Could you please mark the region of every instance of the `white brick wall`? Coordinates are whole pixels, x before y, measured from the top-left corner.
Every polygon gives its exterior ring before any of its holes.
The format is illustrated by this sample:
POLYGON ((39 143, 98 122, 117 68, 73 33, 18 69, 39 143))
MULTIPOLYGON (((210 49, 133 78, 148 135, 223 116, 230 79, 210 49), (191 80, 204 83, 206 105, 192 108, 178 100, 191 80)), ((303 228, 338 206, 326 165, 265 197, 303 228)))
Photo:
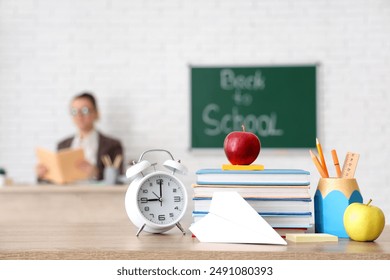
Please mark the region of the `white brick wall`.
MULTIPOLYGON (((32 182, 34 178, 33 168, 35 163, 34 148, 39 145, 53 149, 58 140, 72 133, 73 127, 67 112, 67 105, 73 95, 83 90, 91 90, 97 94, 102 116, 99 126, 103 131, 121 138, 125 146, 127 159, 137 158, 143 150, 159 147, 168 149, 186 165, 192 173, 184 179, 188 186, 195 180, 194 172, 200 168, 219 165, 226 161, 222 150, 189 151, 189 64, 221 65, 319 63, 318 88, 318 114, 319 136, 330 164, 330 149, 337 148, 341 162, 347 151, 360 152, 361 158, 356 176, 365 199, 371 198, 390 218, 390 174, 388 167, 390 128, 390 77, 390 2, 383 0, 300 1, 248 0, 169 1, 83 0, 61 1, 39 0, 0 0, 0 165, 6 167, 11 177, 17 182, 32 182)), ((270 168, 302 168, 311 171, 313 190, 318 180, 318 174, 312 164, 307 150, 263 150, 258 161, 270 168)))

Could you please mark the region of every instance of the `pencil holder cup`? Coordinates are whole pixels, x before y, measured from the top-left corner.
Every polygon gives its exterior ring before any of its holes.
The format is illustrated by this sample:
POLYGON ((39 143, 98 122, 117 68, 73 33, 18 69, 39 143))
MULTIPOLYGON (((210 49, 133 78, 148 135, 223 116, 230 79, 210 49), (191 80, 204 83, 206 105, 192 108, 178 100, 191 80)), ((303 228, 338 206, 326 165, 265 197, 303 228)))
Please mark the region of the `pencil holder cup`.
POLYGON ((117 168, 113 167, 105 167, 103 172, 104 182, 108 185, 115 185, 117 182, 119 171, 117 168))
POLYGON ((346 209, 351 203, 358 202, 362 203, 363 200, 357 183, 356 179, 338 178, 320 178, 314 198, 315 222, 315 231, 319 233, 326 233, 335 235, 341 238, 348 238, 348 235, 345 230, 343 220, 343 216, 346 209))

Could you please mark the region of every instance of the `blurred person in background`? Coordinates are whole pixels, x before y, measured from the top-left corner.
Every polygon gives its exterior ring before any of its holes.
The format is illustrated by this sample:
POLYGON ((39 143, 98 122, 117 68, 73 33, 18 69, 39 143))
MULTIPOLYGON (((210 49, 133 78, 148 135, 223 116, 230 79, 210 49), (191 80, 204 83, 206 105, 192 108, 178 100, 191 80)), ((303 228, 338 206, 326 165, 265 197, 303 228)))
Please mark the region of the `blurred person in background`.
MULTIPOLYGON (((78 164, 78 168, 87 174, 90 179, 101 180, 103 179, 104 166, 101 158, 106 155, 110 156, 111 162, 114 162, 115 158, 120 155, 123 159, 123 149, 120 141, 103 134, 95 128, 95 124, 99 117, 99 113, 95 97, 90 92, 84 92, 74 97, 71 102, 70 109, 70 113, 77 130, 74 135, 59 142, 57 146, 58 150, 70 148, 83 148, 85 159, 78 164)), ((39 164, 36 167, 36 172, 39 182, 44 178, 50 167, 39 164)), ((120 172, 123 170, 123 163, 121 163, 120 172)))

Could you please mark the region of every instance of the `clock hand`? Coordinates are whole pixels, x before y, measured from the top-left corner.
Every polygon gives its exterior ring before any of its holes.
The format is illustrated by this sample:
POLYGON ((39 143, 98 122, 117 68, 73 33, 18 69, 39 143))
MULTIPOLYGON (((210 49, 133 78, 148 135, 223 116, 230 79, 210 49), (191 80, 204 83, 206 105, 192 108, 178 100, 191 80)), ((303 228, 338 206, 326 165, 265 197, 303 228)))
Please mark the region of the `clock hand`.
POLYGON ((160 180, 159 183, 160 189, 159 187, 160 191, 160 197, 162 197, 162 180, 160 180))
POLYGON ((154 192, 152 192, 158 199, 162 198, 160 197, 154 192))
POLYGON ((164 181, 160 180, 159 182, 160 188, 160 200, 161 198, 160 203, 162 207, 162 182, 164 181))
POLYGON ((156 200, 162 202, 162 198, 158 196, 155 192, 151 192, 159 199, 156 200))
POLYGON ((158 198, 154 199, 149 199, 146 201, 160 201, 160 199, 156 199, 158 198))

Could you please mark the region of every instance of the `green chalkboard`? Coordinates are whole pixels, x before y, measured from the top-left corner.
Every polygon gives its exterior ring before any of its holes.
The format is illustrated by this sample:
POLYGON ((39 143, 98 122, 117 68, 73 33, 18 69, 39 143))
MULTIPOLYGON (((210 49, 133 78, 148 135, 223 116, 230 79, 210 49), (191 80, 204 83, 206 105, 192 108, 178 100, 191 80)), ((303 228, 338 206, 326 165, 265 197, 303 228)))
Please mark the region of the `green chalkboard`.
POLYGON ((190 67, 191 77, 191 147, 196 148, 223 148, 223 142, 227 134, 232 131, 241 130, 241 124, 245 125, 247 131, 253 132, 260 137, 262 148, 296 148, 315 147, 316 129, 316 65, 302 65, 298 66, 218 67, 190 67))

